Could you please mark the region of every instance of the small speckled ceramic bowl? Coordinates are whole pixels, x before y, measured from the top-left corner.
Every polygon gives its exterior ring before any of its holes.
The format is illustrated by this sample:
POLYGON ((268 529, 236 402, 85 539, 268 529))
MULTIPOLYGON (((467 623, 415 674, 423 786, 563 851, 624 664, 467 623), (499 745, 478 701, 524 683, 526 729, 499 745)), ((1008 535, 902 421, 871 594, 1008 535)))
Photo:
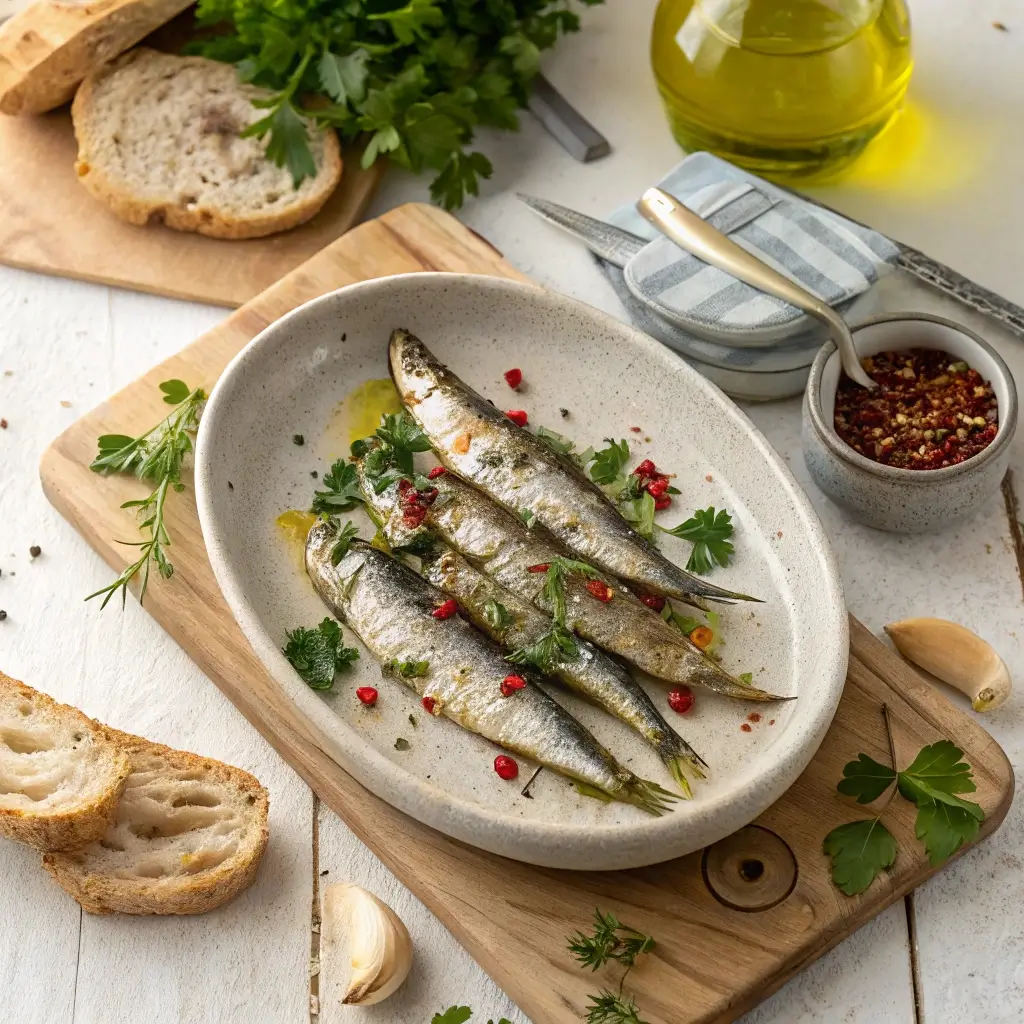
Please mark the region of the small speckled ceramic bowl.
POLYGON ((979 336, 952 321, 927 314, 888 314, 872 317, 851 329, 860 356, 919 347, 937 349, 966 362, 992 384, 998 403, 999 425, 996 437, 986 449, 959 465, 933 470, 907 470, 878 464, 857 453, 840 438, 833 427, 835 397, 840 377, 840 364, 834 343, 825 344, 812 365, 803 404, 802 435, 804 457, 812 477, 825 494, 865 525, 892 532, 917 534, 972 515, 999 487, 1007 468, 1011 441, 1017 425, 1017 395, 1011 371, 995 350, 979 336))

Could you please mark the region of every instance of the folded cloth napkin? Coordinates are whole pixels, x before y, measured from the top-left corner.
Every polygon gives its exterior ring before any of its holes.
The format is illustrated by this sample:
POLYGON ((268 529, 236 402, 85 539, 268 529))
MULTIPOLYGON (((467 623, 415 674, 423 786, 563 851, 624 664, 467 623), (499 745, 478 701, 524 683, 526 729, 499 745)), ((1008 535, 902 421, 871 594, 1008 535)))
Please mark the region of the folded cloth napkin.
MULTIPOLYGON (((899 255, 899 248, 883 235, 792 196, 765 181, 707 153, 695 153, 676 166, 658 184, 750 252, 840 310, 871 287, 899 255)), ((764 293, 699 260, 656 231, 630 204, 615 211, 607 221, 652 241, 620 271, 606 264, 605 269, 621 296, 624 287, 666 323, 659 336, 677 329, 723 345, 760 345, 786 340, 791 343, 816 323, 795 307, 764 293)))

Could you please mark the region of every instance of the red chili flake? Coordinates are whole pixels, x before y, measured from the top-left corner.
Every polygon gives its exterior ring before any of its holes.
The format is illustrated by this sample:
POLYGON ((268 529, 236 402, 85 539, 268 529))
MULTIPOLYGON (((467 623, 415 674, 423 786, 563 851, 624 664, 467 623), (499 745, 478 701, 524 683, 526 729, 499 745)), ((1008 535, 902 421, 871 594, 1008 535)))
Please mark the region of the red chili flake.
POLYGON ((775 722, 775 719, 771 719, 768 724, 770 725, 768 726, 774 726, 775 722))
POLYGON ((361 703, 367 706, 372 706, 376 704, 379 695, 377 689, 368 686, 359 688, 355 691, 357 697, 361 703))
POLYGON ((655 508, 660 511, 668 508, 672 503, 672 497, 667 494, 661 497, 655 498, 655 508))
POLYGON ((862 456, 884 465, 911 470, 926 470, 954 466, 978 454, 992 442, 998 431, 998 403, 990 384, 974 369, 944 351, 916 348, 900 351, 882 352, 861 360, 865 370, 880 386, 868 392, 843 376, 836 393, 834 426, 841 439, 862 456))
POLYGON ((688 686, 681 685, 672 688, 668 695, 668 702, 670 707, 679 714, 685 714, 689 712, 693 706, 695 701, 694 695, 688 686))
POLYGON ((756 712, 752 712, 747 716, 749 721, 753 723, 757 723, 761 721, 762 716, 756 712))
POLYGON ((705 479, 708 483, 713 482, 713 477, 710 473, 706 475, 705 479))
POLYGON ((642 432, 642 428, 638 426, 630 426, 629 429, 630 431, 638 434, 642 432))
POLYGON ((442 466, 435 466, 427 473, 428 479, 432 480, 444 475, 448 472, 446 468, 442 466))
POLYGON ((431 614, 435 619, 444 620, 449 619, 458 613, 458 603, 453 599, 448 599, 439 606, 434 609, 431 614))
POLYGON ((0 429, 8 429, 8 421, 4 418, 0 418, 0 429))
POLYGON ((595 598, 603 603, 608 603, 612 600, 613 592, 611 588, 607 584, 600 580, 591 580, 586 583, 586 590, 595 598))
POLYGON ((633 474, 642 477, 653 477, 657 472, 657 468, 651 459, 645 459, 633 470, 633 474))
POLYGON ((655 611, 660 613, 665 608, 666 599, 660 595, 646 595, 641 597, 641 601, 650 608, 655 611))
POLYGON ((403 514, 403 522, 407 528, 413 529, 421 525, 427 513, 428 508, 436 499, 439 493, 437 488, 417 490, 411 481, 404 478, 398 482, 399 506, 403 514))
POLYGON ((527 682, 523 677, 513 674, 505 677, 499 686, 503 697, 508 697, 514 692, 523 689, 527 686, 527 682))
POLYGON ((527 571, 531 573, 545 573, 550 569, 550 564, 545 563, 528 566, 527 571))
POLYGON ((420 702, 423 707, 429 714, 434 715, 435 713, 436 700, 429 696, 424 696, 420 702))
POLYGON ((669 483, 667 476, 657 476, 647 484, 647 491, 656 499, 662 497, 668 489, 669 483))
POLYGON ((494 769, 500 778, 506 781, 514 780, 519 775, 519 768, 517 762, 512 758, 506 755, 498 755, 494 761, 494 769))
POLYGON ((525 427, 528 422, 528 414, 523 410, 508 410, 506 413, 507 418, 520 427, 525 427))
POLYGON ((512 368, 504 373, 504 377, 509 387, 514 390, 518 389, 523 379, 522 371, 518 368, 512 368))
POLYGON ((744 722, 740 727, 741 730, 748 733, 752 731, 752 727, 748 723, 744 722))

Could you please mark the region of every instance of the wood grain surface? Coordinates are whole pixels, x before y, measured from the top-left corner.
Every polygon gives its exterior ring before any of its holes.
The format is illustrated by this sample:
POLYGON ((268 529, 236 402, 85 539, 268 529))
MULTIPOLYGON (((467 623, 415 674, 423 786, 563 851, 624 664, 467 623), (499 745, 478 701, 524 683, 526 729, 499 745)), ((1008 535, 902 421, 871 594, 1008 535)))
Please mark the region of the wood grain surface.
POLYGON ((78 182, 73 165, 77 150, 69 112, 63 108, 45 115, 14 117, 0 115, 0 262, 16 267, 189 300, 236 307, 255 297, 358 223, 385 170, 382 160, 366 172, 359 166, 359 152, 346 149, 341 183, 322 209, 310 222, 290 231, 260 239, 233 241, 174 231, 159 224, 135 226, 119 220, 78 182))
MULTIPOLYGON (((832 726, 810 766, 788 793, 749 828, 707 850, 659 866, 617 873, 577 873, 533 868, 463 846, 408 819, 361 788, 325 754, 320 737, 258 663, 226 607, 207 561, 190 487, 167 507, 175 576, 151 586, 145 607, 317 793, 397 876, 439 917, 478 962, 533 1020, 547 1024, 579 1022, 590 992, 619 984, 615 971, 581 972, 565 952, 565 934, 588 923, 596 904, 657 938, 657 948, 630 976, 628 986, 650 1024, 731 1021, 772 992, 803 967, 933 873, 913 832, 913 807, 895 800, 885 819, 901 845, 896 864, 859 897, 846 898, 833 887, 820 843, 829 829, 867 813, 839 799, 834 790, 843 765, 861 750, 884 762, 890 757, 881 706, 890 708, 898 762, 906 765, 922 744, 953 737, 975 769, 978 801, 987 813, 980 840, 1000 825, 1013 797, 1013 770, 995 741, 854 620, 847 688, 832 726), (756 879, 748 861, 763 865, 756 879)), ((172 376, 209 388, 230 358, 263 327, 303 301, 358 279, 417 270, 455 270, 522 277, 486 244, 443 212, 409 204, 351 231, 194 343, 74 424, 45 452, 40 469, 46 495, 115 570, 124 568, 127 550, 113 541, 134 531, 134 521, 118 504, 145 489, 133 479, 99 477, 88 470, 98 434, 144 430, 165 413, 156 384, 172 376)))

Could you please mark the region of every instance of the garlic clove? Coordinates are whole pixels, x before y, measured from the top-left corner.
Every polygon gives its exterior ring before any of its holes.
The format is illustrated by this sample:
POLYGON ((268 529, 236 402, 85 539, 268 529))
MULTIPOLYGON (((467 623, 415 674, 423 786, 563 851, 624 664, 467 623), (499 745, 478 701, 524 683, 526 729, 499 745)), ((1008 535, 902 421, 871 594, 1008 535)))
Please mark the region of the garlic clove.
POLYGON ((896 648, 904 657, 962 692, 971 699, 975 711, 982 712, 998 707, 1010 696, 1012 685, 1007 667, 991 645, 966 627, 950 621, 936 618, 913 618, 890 624, 884 627, 896 648))
POLYGON ((354 884, 336 883, 327 887, 323 893, 322 938, 333 949, 347 944, 352 973, 341 1000, 343 1004, 370 1005, 383 1001, 399 988, 409 973, 412 961, 412 942, 406 927, 390 907, 366 890, 354 884))

